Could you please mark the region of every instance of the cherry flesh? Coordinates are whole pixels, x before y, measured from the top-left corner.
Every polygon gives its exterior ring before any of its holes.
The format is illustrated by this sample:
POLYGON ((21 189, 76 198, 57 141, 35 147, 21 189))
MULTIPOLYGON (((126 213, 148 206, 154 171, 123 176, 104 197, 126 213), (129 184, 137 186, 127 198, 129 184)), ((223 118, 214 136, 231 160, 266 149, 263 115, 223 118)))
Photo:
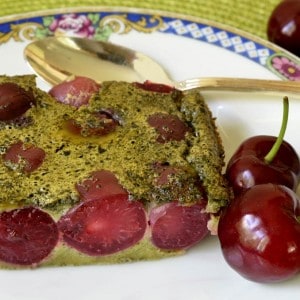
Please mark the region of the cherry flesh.
POLYGON ((34 96, 31 92, 24 89, 20 86, 12 82, 6 82, 0 84, 0 121, 10 121, 15 119, 21 116, 35 104, 35 100, 34 96))
POLYGON ((300 269, 300 225, 299 221, 300 213, 300 202, 295 193, 286 187, 272 184, 263 184, 254 186, 243 194, 233 200, 223 212, 220 218, 218 229, 218 235, 224 257, 228 264, 241 275, 250 280, 258 282, 277 282, 285 280, 296 274, 300 269))
POLYGON ((88 105, 89 101, 93 94, 94 94, 100 89, 100 85, 98 85, 95 81, 91 79, 86 77, 78 76, 71 80, 62 82, 62 83, 56 85, 49 90, 49 94, 55 98, 56 100, 65 104, 70 105, 75 107, 79 107, 83 105, 88 105))
POLYGON ((299 44, 300 36, 300 0, 286 0, 279 3, 277 7, 273 11, 269 19, 267 27, 267 35, 269 40, 274 43, 282 47, 299 56, 300 56, 300 42, 299 44))

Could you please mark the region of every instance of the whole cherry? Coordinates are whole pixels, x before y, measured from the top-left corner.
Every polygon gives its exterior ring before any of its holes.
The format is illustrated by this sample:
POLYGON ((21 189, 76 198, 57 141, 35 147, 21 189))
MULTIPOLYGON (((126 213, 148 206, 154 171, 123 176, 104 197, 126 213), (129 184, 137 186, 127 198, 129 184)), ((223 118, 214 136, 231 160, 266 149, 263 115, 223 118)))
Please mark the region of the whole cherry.
POLYGON ((267 35, 269 40, 274 43, 282 47, 299 56, 300 56, 300 42, 299 44, 300 37, 300 0, 286 0, 281 2, 276 6, 271 15, 268 22, 267 29, 267 35))
POLYGON ((286 186, 293 190, 296 190, 298 184, 300 173, 300 162, 298 154, 288 142, 282 140, 286 129, 288 116, 288 99, 284 97, 284 108, 282 126, 278 137, 262 135, 252 137, 244 141, 229 160, 226 171, 226 176, 236 196, 251 187, 258 184, 267 183, 281 184, 286 186))
POLYGON ((250 280, 258 282, 277 282, 285 280, 293 276, 299 272, 300 268, 300 200, 293 191, 286 187, 272 184, 263 184, 254 186, 239 196, 235 198, 223 212, 220 217, 218 229, 218 235, 223 255, 228 264, 241 275, 250 280))

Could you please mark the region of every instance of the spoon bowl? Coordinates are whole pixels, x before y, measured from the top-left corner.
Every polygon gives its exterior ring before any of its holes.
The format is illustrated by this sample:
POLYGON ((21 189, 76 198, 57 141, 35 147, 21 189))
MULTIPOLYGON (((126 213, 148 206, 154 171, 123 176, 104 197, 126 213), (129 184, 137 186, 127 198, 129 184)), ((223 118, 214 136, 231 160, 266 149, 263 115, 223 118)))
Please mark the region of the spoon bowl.
POLYGON ((125 47, 106 42, 74 37, 51 37, 32 42, 25 48, 24 53, 25 58, 37 74, 51 84, 56 84, 67 79, 72 76, 84 76, 89 77, 100 83, 104 81, 112 80, 133 82, 134 81, 142 82, 146 80, 151 80, 168 84, 173 84, 162 67, 148 56, 125 47))
POLYGON ((85 76, 91 78, 100 83, 111 80, 132 82, 136 81, 141 82, 148 80, 173 86, 178 89, 183 91, 198 88, 201 90, 224 90, 250 92, 278 93, 287 95, 300 93, 300 83, 295 81, 268 80, 258 79, 236 78, 194 78, 178 82, 174 82, 161 65, 151 58, 141 53, 125 47, 108 42, 98 41, 84 38, 72 37, 49 37, 29 43, 24 50, 24 57, 35 72, 45 80, 53 85, 57 84, 74 76, 85 76))

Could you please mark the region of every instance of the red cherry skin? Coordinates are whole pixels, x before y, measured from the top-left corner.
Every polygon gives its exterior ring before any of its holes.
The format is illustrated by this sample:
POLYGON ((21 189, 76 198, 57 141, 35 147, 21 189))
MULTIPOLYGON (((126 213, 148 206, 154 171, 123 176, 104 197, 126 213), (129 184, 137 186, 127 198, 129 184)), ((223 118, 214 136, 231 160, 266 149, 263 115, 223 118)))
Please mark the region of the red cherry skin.
POLYGON ((21 141, 17 141, 19 142, 14 143, 8 148, 6 152, 3 156, 3 160, 10 163, 14 166, 12 169, 16 168, 16 169, 20 170, 25 173, 30 173, 34 171, 40 167, 45 159, 46 154, 44 150, 34 145, 29 144, 25 144, 21 141))
POLYGON ((271 15, 268 22, 267 29, 267 35, 269 40, 274 43, 282 47, 299 56, 300 56, 300 45, 299 41, 300 39, 300 1, 296 0, 286 0, 281 2, 276 6, 271 15))
POLYGON ((71 106, 78 107, 88 104, 91 97, 95 93, 100 89, 100 85, 99 85, 93 80, 86 77, 78 76, 73 79, 69 81, 65 81, 53 87, 49 90, 49 94, 55 98, 58 101, 71 106))
POLYGON ((58 220, 58 227, 63 236, 63 238, 67 245, 76 249, 81 252, 91 256, 106 255, 112 254, 126 249, 134 245, 142 239, 147 228, 147 222, 146 215, 143 204, 138 201, 132 201, 128 199, 128 195, 122 194, 117 195, 115 194, 82 202, 72 208, 58 220))
POLYGON ((161 93, 172 93, 170 92, 174 91, 174 87, 168 85, 157 83, 152 82, 148 80, 143 83, 135 82, 134 85, 136 85, 138 87, 147 91, 149 91, 161 93))
POLYGON ((218 237, 220 242, 223 255, 228 264, 241 275, 250 280, 258 282, 277 282, 285 280, 295 275, 300 269, 300 224, 297 219, 300 215, 300 200, 295 193, 286 187, 272 184, 264 184, 254 186, 243 194, 233 200, 225 210, 221 213, 218 229, 218 237))
POLYGON ((123 194, 128 196, 128 193, 120 183, 114 173, 110 171, 101 169, 93 172, 90 174, 89 178, 85 179, 81 182, 77 183, 75 186, 79 194, 81 200, 86 201, 108 197, 114 195, 119 195, 123 194))
POLYGON ((0 121, 10 121, 15 119, 21 116, 28 110, 33 106, 34 106, 36 101, 34 96, 31 92, 24 89, 20 86, 12 82, 6 82, 0 84, 0 121))
POLYGON ((296 190, 298 184, 300 173, 300 161, 298 155, 291 145, 285 141, 282 144, 277 154, 271 163, 265 162, 264 158, 268 152, 269 152, 276 140, 276 137, 262 135, 252 137, 244 141, 239 147, 228 162, 226 172, 226 176, 236 196, 251 187, 258 184, 267 183, 281 184, 286 186, 293 190, 296 190))
POLYGON ((158 133, 157 142, 161 143, 165 143, 171 141, 180 141, 184 139, 186 134, 189 130, 189 127, 176 115, 172 115, 164 113, 157 113, 150 115, 147 120, 148 124, 152 127, 155 128, 156 132, 158 133))

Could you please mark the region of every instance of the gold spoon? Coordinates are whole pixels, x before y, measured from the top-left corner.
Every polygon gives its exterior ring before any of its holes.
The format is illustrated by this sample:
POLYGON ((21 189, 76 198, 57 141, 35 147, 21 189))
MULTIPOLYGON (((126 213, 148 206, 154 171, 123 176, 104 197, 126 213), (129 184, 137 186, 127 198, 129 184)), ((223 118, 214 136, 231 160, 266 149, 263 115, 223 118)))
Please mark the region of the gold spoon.
POLYGON ((24 56, 36 73, 49 83, 55 85, 75 75, 80 76, 86 76, 92 78, 98 82, 112 80, 133 82, 134 81, 142 82, 146 80, 171 85, 178 89, 183 91, 198 88, 202 90, 218 90, 266 92, 275 92, 283 94, 300 93, 300 82, 290 81, 237 78, 197 78, 176 82, 172 81, 167 73, 159 64, 149 57, 139 52, 111 43, 76 37, 50 37, 35 41, 26 46, 24 50, 24 56))

